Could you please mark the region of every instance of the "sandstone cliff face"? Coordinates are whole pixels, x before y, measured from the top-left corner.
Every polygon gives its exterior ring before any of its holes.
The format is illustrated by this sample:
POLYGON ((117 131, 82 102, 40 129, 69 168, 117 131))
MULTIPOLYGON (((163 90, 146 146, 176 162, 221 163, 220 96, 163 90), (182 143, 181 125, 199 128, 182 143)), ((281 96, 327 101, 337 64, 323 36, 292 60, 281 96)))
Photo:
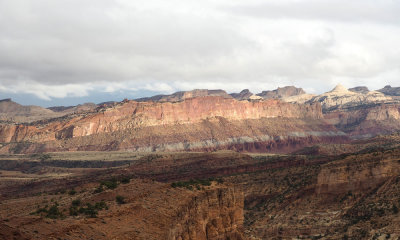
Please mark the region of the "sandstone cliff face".
POLYGON ((266 99, 279 99, 287 97, 305 94, 307 93, 301 88, 297 88, 293 86, 288 86, 281 88, 279 87, 278 89, 270 91, 264 91, 256 95, 266 99))
POLYGON ((301 94, 299 95, 291 96, 283 98, 282 97, 282 101, 286 102, 293 103, 303 104, 309 101, 315 97, 317 95, 311 94, 301 94))
MULTIPOLYGON (((64 114, 82 113, 84 112, 93 111, 98 107, 96 104, 92 103, 83 103, 85 104, 80 104, 76 106, 66 106, 68 107, 62 106, 57 106, 46 108, 54 112, 60 112, 64 114)), ((105 104, 104 102, 103 104, 105 104)))
MULTIPOLYGON (((230 146, 243 143, 281 141, 290 138, 302 138, 323 136, 330 137, 343 135, 333 127, 326 125, 323 121, 321 108, 319 104, 305 105, 285 103, 278 100, 257 101, 253 102, 207 96, 207 97, 192 98, 181 102, 173 103, 169 102, 163 103, 129 101, 92 113, 77 115, 73 118, 29 125, 22 125, 4 124, 0 125, 1 142, 5 143, 16 142, 45 143, 39 148, 51 151, 69 150, 103 150, 132 149, 144 151, 163 150, 190 150, 212 148, 219 146, 230 146), (269 120, 276 122, 269 127, 269 120), (285 121, 292 123, 285 126, 285 121)), ((23 150, 26 151, 37 151, 38 146, 23 150)))
POLYGON ((324 165, 318 176, 318 181, 316 191, 319 194, 337 194, 351 192, 356 192, 373 189, 381 184, 390 177, 399 175, 400 165, 399 158, 392 156, 392 151, 384 153, 377 153, 356 155, 350 156, 342 160, 334 162, 324 165))
POLYGON ((137 99, 136 100, 136 101, 141 102, 147 101, 160 102, 177 102, 192 98, 210 96, 217 96, 225 98, 233 98, 223 90, 218 90, 198 89, 194 89, 196 90, 188 91, 182 91, 174 93, 170 95, 157 95, 152 97, 148 97, 137 99))
POLYGON ((308 101, 311 103, 312 101, 313 103, 317 102, 321 103, 323 110, 327 112, 337 109, 341 109, 352 108, 359 106, 371 104, 375 104, 384 103, 394 102, 395 100, 379 92, 375 91, 371 91, 366 93, 362 93, 354 92, 350 91, 341 85, 339 84, 331 91, 317 96, 308 101))
POLYGON ((341 110, 330 111, 324 115, 326 121, 331 124, 335 125, 339 129, 349 134, 350 137, 355 138, 371 137, 380 134, 387 134, 400 129, 400 104, 395 104, 385 105, 381 105, 360 107, 355 109, 341 110))
POLYGON ((259 100, 263 99, 262 97, 255 95, 247 89, 245 89, 240 92, 241 93, 231 93, 230 96, 231 96, 237 100, 259 100))
POLYGON ((377 91, 381 92, 386 95, 391 96, 400 96, 400 87, 392 87, 389 85, 388 85, 383 88, 379 90, 377 90, 377 91))
MULTIPOLYGON (((185 188, 173 188, 168 184, 156 182, 144 179, 133 179, 127 184, 120 185, 115 189, 93 194, 95 183, 85 183, 85 175, 82 179, 78 188, 86 190, 77 192, 73 197, 67 194, 59 194, 56 201, 60 203, 58 207, 65 215, 62 219, 50 219, 30 214, 48 198, 46 196, 32 195, 26 198, 20 198, 16 201, 4 201, 0 208, 0 217, 13 216, 8 222, 0 221, 0 236, 16 236, 20 239, 68 239, 72 240, 89 239, 112 239, 129 240, 133 239, 166 240, 244 240, 243 217, 243 209, 244 201, 243 193, 238 187, 215 183, 202 189, 189 190, 185 188), (69 216, 68 211, 73 199, 79 199, 83 203, 96 203, 102 201, 109 206, 105 209, 99 210, 97 219, 83 216, 69 216), (119 195, 125 196, 125 204, 117 204, 114 198, 119 195)), ((35 189, 39 187, 41 191, 48 191, 45 181, 36 183, 35 189)), ((22 192, 24 186, 15 185, 22 192)), ((64 184, 59 183, 58 188, 65 188, 64 184)), ((64 183, 72 179, 63 179, 64 183)))
POLYGON ((361 93, 365 94, 369 92, 369 89, 365 86, 356 86, 358 87, 349 88, 349 92, 350 91, 358 93, 361 93))
POLYGON ((77 117, 66 122, 54 122, 42 127, 38 126, 29 127, 22 125, 16 127, 12 125, 1 125, 0 131, 4 132, 3 142, 18 141, 44 141, 77 137, 86 136, 94 134, 111 132, 144 127, 163 125, 188 124, 198 123, 204 120, 218 117, 222 117, 230 121, 250 119, 287 117, 288 118, 307 118, 318 119, 322 117, 319 105, 297 105, 284 103, 274 100, 259 102, 241 102, 231 99, 226 99, 218 97, 202 97, 190 99, 177 103, 143 103, 132 101, 125 103, 114 108, 109 108, 102 112, 90 115, 86 117, 77 117))
POLYGON ((174 224, 169 233, 168 239, 175 240, 222 240, 226 239, 239 240, 244 239, 243 234, 243 208, 244 198, 243 193, 233 188, 221 188, 214 190, 208 190, 204 193, 194 198, 185 206, 179 211, 178 222, 174 224))

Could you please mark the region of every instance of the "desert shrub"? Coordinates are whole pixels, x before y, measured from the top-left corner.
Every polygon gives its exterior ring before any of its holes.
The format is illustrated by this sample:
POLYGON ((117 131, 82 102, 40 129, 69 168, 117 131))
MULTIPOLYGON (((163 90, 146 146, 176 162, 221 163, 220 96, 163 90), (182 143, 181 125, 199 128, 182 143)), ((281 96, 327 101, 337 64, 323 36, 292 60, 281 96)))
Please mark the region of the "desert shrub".
POLYGON ((125 202, 125 198, 123 196, 117 195, 116 198, 116 202, 119 204, 124 204, 125 202))
MULTIPOLYGON (((96 218, 99 210, 108 209, 108 208, 107 204, 103 201, 99 202, 97 202, 93 205, 90 203, 86 203, 86 206, 81 206, 78 210, 78 206, 77 203, 72 202, 71 206, 70 207, 69 212, 71 216, 76 216, 80 214, 83 214, 89 217, 96 218)), ((81 204, 80 200, 79 202, 79 206, 81 204)))
POLYGON ((56 202, 55 204, 48 209, 46 217, 53 219, 55 219, 63 217, 63 215, 58 208, 58 203, 56 202))
POLYGON ((127 177, 123 177, 125 178, 122 178, 120 182, 123 184, 128 184, 130 182, 130 178, 127 177))
POLYGON ((40 154, 39 158, 42 162, 43 161, 51 159, 51 156, 49 154, 40 154))
POLYGON ((109 180, 103 181, 99 184, 103 186, 104 186, 109 189, 115 189, 118 185, 118 183, 116 179, 113 179, 109 180))
MULTIPOLYGON (((175 188, 180 187, 184 187, 190 190, 193 190, 193 186, 196 186, 197 189, 200 189, 199 186, 209 186, 211 185, 213 181, 217 181, 218 183, 218 180, 215 180, 213 178, 210 178, 206 179, 198 179, 196 180, 192 179, 188 181, 182 181, 171 183, 171 187, 175 188)), ((223 181, 222 178, 221 180, 223 181)))
POLYGON ((77 193, 76 190, 72 189, 67 193, 70 195, 75 195, 77 193))
POLYGON ((49 154, 43 153, 37 153, 35 154, 30 155, 30 158, 37 159, 42 160, 40 161, 44 161, 52 158, 51 157, 49 154))
POLYGON ((103 187, 104 186, 100 185, 94 190, 94 193, 99 193, 104 191, 103 187))
POLYGON ((394 206, 393 204, 392 211, 394 214, 398 214, 399 212, 399 210, 397 206, 395 205, 394 206))
MULTIPOLYGON (((94 193, 99 193, 104 191, 104 187, 108 189, 113 189, 117 188, 118 184, 118 182, 115 178, 111 178, 113 179, 102 181, 101 181, 99 185, 94 191, 94 193)), ((120 181, 124 183, 129 183, 130 179, 129 178, 125 178, 120 181)))
POLYGON ((97 202, 95 203, 94 208, 98 210, 101 210, 106 209, 107 211, 108 207, 107 205, 103 200, 99 202, 97 202))
POLYGON ((38 207, 38 208, 35 213, 36 214, 47 213, 48 212, 47 205, 46 206, 42 208, 38 207))
POLYGON ((69 211, 69 215, 72 216, 77 216, 79 213, 77 206, 70 206, 69 211))
POLYGON ((72 206, 79 206, 81 204, 81 200, 79 199, 74 200, 72 202, 72 206))
POLYGON ((95 216, 96 218, 98 213, 97 211, 93 205, 89 203, 88 204, 87 202, 86 207, 80 207, 79 209, 79 213, 84 214, 89 217, 95 218, 95 216))

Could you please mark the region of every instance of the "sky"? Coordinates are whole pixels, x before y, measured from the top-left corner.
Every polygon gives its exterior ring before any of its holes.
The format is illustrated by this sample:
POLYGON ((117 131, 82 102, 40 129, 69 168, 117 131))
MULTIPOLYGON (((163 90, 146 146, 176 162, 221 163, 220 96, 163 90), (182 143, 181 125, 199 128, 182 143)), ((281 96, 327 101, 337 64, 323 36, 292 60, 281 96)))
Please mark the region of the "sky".
POLYGON ((192 89, 223 89, 229 92, 238 92, 243 89, 249 89, 255 93, 289 85, 301 87, 310 93, 318 94, 329 90, 339 83, 347 87, 366 86, 373 90, 382 88, 386 85, 400 86, 400 1, 396 0, 223 0, 149 0, 143 1, 115 0, 0 0, 0 99, 10 97, 22 104, 33 104, 45 106, 70 105, 86 102, 100 102, 135 98, 192 89))

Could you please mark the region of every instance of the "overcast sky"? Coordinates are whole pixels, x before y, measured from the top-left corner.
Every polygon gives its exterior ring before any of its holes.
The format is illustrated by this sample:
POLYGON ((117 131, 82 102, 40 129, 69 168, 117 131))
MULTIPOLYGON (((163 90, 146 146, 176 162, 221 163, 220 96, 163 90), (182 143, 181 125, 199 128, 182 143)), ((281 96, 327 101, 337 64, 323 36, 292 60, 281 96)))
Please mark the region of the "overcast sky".
POLYGON ((379 89, 386 85, 400 86, 400 1, 396 0, 237 0, 149 0, 143 1, 115 0, 0 0, 0 98, 12 97, 24 104, 34 103, 44 105, 69 105, 81 101, 92 101, 97 102, 127 98, 199 88, 222 89, 232 93, 247 88, 256 93, 281 86, 292 85, 300 87, 311 93, 320 93, 328 90, 338 83, 350 87, 364 85, 372 89, 379 89))

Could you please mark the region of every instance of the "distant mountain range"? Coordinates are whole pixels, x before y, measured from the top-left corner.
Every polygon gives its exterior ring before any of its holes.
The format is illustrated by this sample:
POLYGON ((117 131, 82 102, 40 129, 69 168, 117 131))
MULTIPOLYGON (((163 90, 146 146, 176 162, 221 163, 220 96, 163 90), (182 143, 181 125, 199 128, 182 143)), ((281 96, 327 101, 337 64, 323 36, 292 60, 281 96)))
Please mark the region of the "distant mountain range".
POLYGON ((333 90, 319 95, 307 94, 303 89, 289 86, 255 94, 246 89, 238 93, 229 94, 222 90, 197 89, 192 91, 179 92, 169 95, 161 95, 133 100, 125 100, 121 102, 108 102, 100 104, 86 103, 78 106, 44 108, 36 106, 22 106, 9 99, 0 100, 0 152, 72 151, 81 150, 184 151, 227 149, 235 149, 241 151, 253 151, 288 152, 310 144, 321 142, 345 142, 353 139, 366 138, 382 134, 387 134, 400 129, 400 88, 386 87, 376 91, 370 91, 365 87, 346 88, 339 84, 333 90))

